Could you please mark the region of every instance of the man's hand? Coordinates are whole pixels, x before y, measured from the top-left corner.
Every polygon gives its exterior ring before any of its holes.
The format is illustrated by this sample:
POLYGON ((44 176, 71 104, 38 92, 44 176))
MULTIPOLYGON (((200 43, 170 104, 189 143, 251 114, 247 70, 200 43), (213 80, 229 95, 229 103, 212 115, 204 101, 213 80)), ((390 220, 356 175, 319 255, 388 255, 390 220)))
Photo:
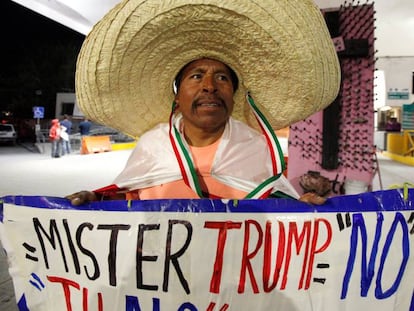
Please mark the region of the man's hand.
POLYGON ((77 206, 94 201, 98 201, 98 197, 97 196, 94 192, 88 191, 80 191, 64 197, 70 200, 72 205, 77 206))
POLYGON ((308 192, 304 194, 299 198, 299 201, 308 203, 316 205, 321 205, 325 203, 326 202, 326 198, 323 197, 316 194, 317 193, 310 192, 308 192))

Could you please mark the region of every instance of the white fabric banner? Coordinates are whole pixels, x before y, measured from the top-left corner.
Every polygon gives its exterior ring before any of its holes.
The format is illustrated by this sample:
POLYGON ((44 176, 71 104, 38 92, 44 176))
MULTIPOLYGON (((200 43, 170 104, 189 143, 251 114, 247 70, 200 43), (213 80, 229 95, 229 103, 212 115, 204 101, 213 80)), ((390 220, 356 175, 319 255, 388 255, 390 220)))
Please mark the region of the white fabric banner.
POLYGON ((166 310, 282 310, 286 311, 337 310, 374 310, 378 311, 413 310, 414 264, 411 253, 413 242, 413 202, 410 198, 404 201, 399 190, 330 199, 326 206, 317 207, 283 199, 271 200, 251 200, 224 202, 217 200, 181 200, 100 202, 83 208, 73 209, 62 199, 38 197, 4 199, 0 230, 3 246, 7 252, 19 310, 43 310, 99 310, 155 311, 166 310))

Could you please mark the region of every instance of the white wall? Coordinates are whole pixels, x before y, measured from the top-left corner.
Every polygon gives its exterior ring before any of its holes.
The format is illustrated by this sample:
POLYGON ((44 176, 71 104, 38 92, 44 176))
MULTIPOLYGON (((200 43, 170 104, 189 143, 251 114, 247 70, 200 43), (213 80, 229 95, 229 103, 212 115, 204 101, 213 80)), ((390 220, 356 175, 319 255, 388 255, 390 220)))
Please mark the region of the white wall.
POLYGON ((67 114, 72 116, 76 118, 77 117, 82 117, 84 116, 82 112, 79 109, 77 104, 76 97, 75 93, 58 93, 57 92, 56 97, 55 117, 60 119, 63 115, 62 110, 64 103, 73 103, 74 107, 72 112, 68 112, 67 114))
POLYGON ((412 78, 414 70, 414 56, 410 57, 379 57, 376 63, 376 68, 380 70, 384 71, 385 85, 385 94, 387 94, 390 90, 394 91, 405 92, 409 92, 409 99, 399 100, 394 99, 392 100, 385 97, 385 105, 393 107, 400 107, 404 104, 411 103, 414 101, 414 97, 412 87, 412 78))

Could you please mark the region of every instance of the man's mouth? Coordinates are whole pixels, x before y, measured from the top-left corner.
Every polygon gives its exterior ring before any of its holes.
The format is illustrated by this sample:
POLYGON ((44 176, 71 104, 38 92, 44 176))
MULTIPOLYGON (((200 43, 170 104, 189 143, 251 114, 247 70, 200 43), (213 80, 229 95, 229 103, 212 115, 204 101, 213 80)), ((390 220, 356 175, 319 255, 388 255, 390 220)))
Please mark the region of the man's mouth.
POLYGON ((217 98, 213 99, 196 99, 193 103, 193 107, 219 107, 224 106, 224 102, 220 99, 217 98))
POLYGON ((211 102, 213 103, 197 103, 196 106, 209 107, 218 107, 222 105, 219 103, 211 102))

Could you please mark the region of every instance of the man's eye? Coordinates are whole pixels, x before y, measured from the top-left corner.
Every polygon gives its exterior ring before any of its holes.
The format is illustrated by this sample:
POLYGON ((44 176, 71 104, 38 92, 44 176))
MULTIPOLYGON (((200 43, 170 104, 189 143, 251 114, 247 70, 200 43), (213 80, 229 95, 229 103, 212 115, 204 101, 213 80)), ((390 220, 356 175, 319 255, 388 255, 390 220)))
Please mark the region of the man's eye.
POLYGON ((201 78, 201 74, 198 73, 196 74, 191 75, 191 78, 194 79, 200 79, 201 78))
POLYGON ((226 75, 218 75, 218 80, 223 81, 229 81, 229 77, 226 75))

